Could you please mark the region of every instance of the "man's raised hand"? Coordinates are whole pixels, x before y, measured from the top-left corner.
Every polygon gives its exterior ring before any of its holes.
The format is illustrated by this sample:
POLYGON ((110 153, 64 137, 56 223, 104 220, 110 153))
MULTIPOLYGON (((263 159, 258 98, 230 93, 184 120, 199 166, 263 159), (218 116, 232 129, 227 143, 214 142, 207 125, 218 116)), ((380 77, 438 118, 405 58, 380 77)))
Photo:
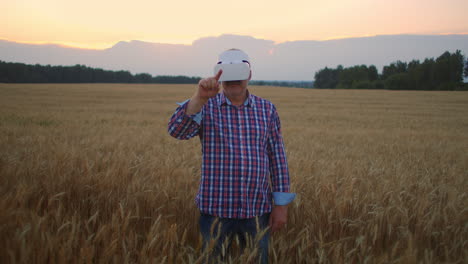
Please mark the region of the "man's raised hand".
POLYGON ((207 101, 208 99, 217 95, 219 91, 219 80, 221 76, 222 72, 221 68, 217 74, 213 77, 206 78, 199 81, 197 93, 198 98, 204 101, 207 101))
POLYGON ((213 77, 206 78, 199 81, 197 90, 189 102, 186 111, 187 114, 190 115, 197 113, 201 110, 204 104, 212 97, 216 96, 219 91, 219 80, 223 71, 220 69, 217 74, 213 77))

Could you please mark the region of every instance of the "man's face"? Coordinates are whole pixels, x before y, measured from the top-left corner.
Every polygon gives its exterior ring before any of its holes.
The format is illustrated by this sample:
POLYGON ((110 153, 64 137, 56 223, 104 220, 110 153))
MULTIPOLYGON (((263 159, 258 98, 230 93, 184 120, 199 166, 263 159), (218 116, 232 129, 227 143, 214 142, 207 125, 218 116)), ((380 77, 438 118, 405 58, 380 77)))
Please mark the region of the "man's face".
POLYGON ((239 96, 244 95, 247 89, 248 83, 251 77, 251 73, 248 80, 228 81, 223 81, 222 84, 224 91, 224 93, 228 96, 239 96))
POLYGON ((223 88, 227 96, 228 95, 237 96, 243 94, 247 88, 248 80, 244 80, 240 81, 226 81, 222 82, 223 88))

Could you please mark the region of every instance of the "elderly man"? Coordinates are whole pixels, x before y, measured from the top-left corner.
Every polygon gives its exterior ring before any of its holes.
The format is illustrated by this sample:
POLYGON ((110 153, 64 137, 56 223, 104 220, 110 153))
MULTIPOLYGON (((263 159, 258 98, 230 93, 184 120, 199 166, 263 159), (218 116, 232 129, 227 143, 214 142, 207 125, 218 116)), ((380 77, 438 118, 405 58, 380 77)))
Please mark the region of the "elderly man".
POLYGON ((193 96, 179 105, 169 122, 168 129, 170 135, 178 139, 189 139, 199 135, 202 149, 202 162, 201 179, 196 200, 197 205, 201 213, 199 221, 200 229, 205 247, 211 239, 218 238, 214 255, 220 255, 222 243, 226 242, 229 248, 230 243, 236 236, 242 247, 245 247, 245 242, 254 237, 264 229, 269 228, 263 235, 258 245, 262 263, 268 263, 268 249, 269 231, 275 232, 283 227, 287 221, 287 204, 294 200, 295 194, 289 192, 289 174, 281 130, 279 117, 275 107, 271 102, 251 94, 247 87, 252 74, 250 60, 246 53, 236 48, 221 53, 215 69, 215 76, 201 80, 193 96), (223 88, 220 93, 220 81, 223 88))

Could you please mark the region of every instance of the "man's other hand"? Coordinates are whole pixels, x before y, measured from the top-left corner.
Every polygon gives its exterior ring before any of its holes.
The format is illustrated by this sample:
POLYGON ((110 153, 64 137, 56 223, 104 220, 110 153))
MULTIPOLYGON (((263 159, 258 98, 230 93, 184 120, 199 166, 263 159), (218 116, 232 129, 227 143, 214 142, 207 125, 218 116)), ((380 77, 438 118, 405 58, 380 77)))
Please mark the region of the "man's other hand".
POLYGON ((270 228, 272 232, 275 232, 281 229, 287 222, 287 207, 286 205, 282 206, 276 205, 278 206, 274 206, 270 216, 269 223, 270 228))

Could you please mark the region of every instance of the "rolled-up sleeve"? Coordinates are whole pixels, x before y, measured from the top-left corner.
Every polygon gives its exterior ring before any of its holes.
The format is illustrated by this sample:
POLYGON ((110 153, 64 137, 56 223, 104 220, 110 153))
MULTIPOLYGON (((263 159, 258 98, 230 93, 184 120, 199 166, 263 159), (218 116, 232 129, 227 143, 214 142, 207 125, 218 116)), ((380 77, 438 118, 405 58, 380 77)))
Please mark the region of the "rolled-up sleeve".
POLYGON ((269 129, 269 134, 267 150, 268 152, 271 178, 273 193, 273 198, 275 205, 287 205, 295 199, 296 195, 295 193, 290 193, 290 181, 288 165, 285 150, 284 144, 281 132, 281 126, 278 114, 275 108, 273 108, 273 112, 269 129))
POLYGON ((296 195, 295 193, 277 192, 273 192, 273 196, 274 204, 277 205, 286 205, 290 203, 295 199, 296 195))
POLYGON ((171 136, 175 138, 183 140, 187 140, 194 137, 198 135, 200 128, 201 116, 202 116, 201 112, 195 114, 190 116, 186 114, 186 110, 188 105, 189 99, 181 103, 172 116, 168 124, 168 131, 171 136))

